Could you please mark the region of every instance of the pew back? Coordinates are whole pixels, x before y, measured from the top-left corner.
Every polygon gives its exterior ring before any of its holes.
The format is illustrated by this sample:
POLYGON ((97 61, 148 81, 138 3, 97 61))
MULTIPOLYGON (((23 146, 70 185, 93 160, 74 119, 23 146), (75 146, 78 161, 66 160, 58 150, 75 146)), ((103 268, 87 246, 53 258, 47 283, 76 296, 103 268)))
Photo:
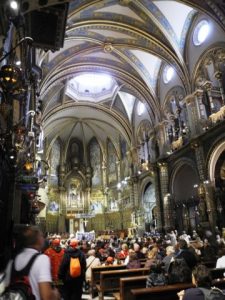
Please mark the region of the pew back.
POLYGON ((112 265, 110 266, 103 266, 93 267, 91 270, 92 275, 91 278, 91 283, 90 285, 91 289, 91 293, 93 299, 95 294, 96 288, 96 283, 97 285, 100 281, 100 273, 103 271, 120 270, 124 270, 126 269, 126 265, 112 265))
POLYGON ((156 287, 146 288, 136 289, 132 289, 131 292, 133 296, 132 300, 147 300, 151 299, 158 300, 179 300, 179 298, 177 295, 177 293, 184 289, 186 289, 194 286, 190 283, 184 284, 186 283, 178 283, 180 284, 175 284, 171 285, 156 287))
POLYGON ((99 299, 104 299, 104 296, 105 292, 110 292, 119 291, 120 285, 120 278, 131 277, 136 276, 147 275, 149 272, 149 268, 141 268, 139 269, 130 269, 122 270, 108 271, 104 271, 100 273, 100 285, 96 285, 97 289, 99 292, 99 299))
POLYGON ((121 278, 120 281, 120 300, 132 300, 133 295, 131 293, 131 289, 144 288, 146 287, 146 281, 148 277, 148 275, 144 275, 144 276, 133 277, 129 278, 121 278))

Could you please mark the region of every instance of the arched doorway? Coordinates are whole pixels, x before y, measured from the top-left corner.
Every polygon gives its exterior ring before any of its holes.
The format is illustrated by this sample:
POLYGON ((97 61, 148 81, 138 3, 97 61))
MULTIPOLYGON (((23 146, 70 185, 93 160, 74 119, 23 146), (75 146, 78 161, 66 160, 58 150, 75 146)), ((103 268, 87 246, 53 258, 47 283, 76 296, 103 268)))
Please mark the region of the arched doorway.
POLYGON ((143 202, 142 200, 144 213, 145 231, 147 231, 148 232, 155 228, 156 224, 156 216, 154 212, 154 208, 156 207, 155 188, 155 186, 151 183, 153 182, 149 182, 145 187, 143 194, 143 202))
POLYGON ((216 220, 218 228, 223 228, 225 225, 224 215, 225 211, 225 142, 222 142, 216 147, 211 155, 209 162, 209 173, 210 179, 214 184, 215 190, 214 199, 215 203, 214 204, 217 214, 217 220, 216 220))
POLYGON ((174 210, 175 228, 180 232, 183 230, 189 231, 197 227, 200 222, 200 210, 201 212, 200 205, 200 200, 197 193, 198 189, 197 188, 199 184, 199 180, 197 170, 190 164, 186 163, 184 164, 180 164, 175 170, 173 174, 172 181, 172 187, 171 185, 172 192, 173 206, 174 210))

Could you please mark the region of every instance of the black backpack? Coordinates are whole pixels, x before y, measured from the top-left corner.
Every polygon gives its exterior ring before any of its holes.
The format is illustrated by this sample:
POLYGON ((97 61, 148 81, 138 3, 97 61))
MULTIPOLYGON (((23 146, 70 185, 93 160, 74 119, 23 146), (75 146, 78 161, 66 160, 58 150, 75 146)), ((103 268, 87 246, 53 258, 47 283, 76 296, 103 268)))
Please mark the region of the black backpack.
POLYGON ((40 253, 35 253, 31 258, 27 264, 22 270, 18 271, 15 268, 15 260, 13 261, 11 269, 11 277, 10 284, 6 289, 2 295, 0 296, 0 300, 35 300, 35 296, 33 295, 28 276, 31 268, 36 258, 39 254, 40 253))
POLYGON ((222 290, 219 289, 215 287, 210 288, 212 289, 200 288, 199 288, 202 292, 204 295, 204 300, 225 300, 225 295, 222 290))
POLYGON ((192 276, 191 271, 186 262, 183 258, 175 258, 170 264, 168 272, 168 282, 169 284, 182 283, 187 283, 191 282, 192 278, 192 276))

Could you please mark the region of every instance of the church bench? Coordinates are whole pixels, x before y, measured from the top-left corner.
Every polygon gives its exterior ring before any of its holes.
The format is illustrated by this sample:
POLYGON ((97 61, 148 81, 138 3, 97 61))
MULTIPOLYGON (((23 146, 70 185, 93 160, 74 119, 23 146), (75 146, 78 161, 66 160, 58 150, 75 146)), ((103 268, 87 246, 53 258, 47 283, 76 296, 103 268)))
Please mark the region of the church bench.
POLYGON ((119 299, 122 300, 131 300, 132 298, 131 289, 141 288, 145 288, 146 286, 146 281, 148 277, 148 275, 144 275, 142 276, 137 276, 129 278, 121 278, 120 281, 120 288, 119 299))
POLYGON ((99 298, 100 300, 104 299, 104 296, 105 292, 115 292, 119 291, 120 287, 120 278, 124 278, 129 277, 147 275, 149 272, 149 268, 141 268, 139 269, 130 269, 122 270, 108 271, 104 271, 100 273, 100 283, 96 285, 99 294, 99 298))
POLYGON ((182 290, 193 287, 193 283, 178 283, 180 284, 176 284, 164 286, 160 286, 148 288, 132 289, 131 292, 132 296, 131 300, 147 300, 151 299, 158 300, 179 300, 179 298, 176 294, 182 290))
POLYGON ((100 273, 103 271, 120 270, 124 270, 126 269, 126 265, 111 265, 109 266, 103 266, 93 267, 91 270, 91 274, 92 272, 90 287, 92 298, 94 298, 96 291, 96 283, 97 285, 100 281, 100 273))

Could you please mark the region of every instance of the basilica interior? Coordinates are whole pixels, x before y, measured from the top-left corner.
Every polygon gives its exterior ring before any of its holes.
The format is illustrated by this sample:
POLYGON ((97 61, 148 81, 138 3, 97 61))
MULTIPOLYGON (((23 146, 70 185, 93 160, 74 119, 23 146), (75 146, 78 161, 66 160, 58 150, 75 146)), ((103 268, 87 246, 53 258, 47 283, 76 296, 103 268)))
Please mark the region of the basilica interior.
POLYGON ((3 242, 0 246, 1 256, 6 251, 13 224, 37 224, 46 232, 94 232, 98 235, 107 232, 123 232, 130 235, 134 231, 139 235, 152 230, 165 231, 173 227, 179 231, 206 228, 225 228, 225 122, 225 4, 221 0, 207 1, 187 0, 182 1, 140 0, 96 0, 62 1, 58 0, 34 1, 6 1, 0 7, 0 37, 1 43, 0 102, 0 233, 3 242))

